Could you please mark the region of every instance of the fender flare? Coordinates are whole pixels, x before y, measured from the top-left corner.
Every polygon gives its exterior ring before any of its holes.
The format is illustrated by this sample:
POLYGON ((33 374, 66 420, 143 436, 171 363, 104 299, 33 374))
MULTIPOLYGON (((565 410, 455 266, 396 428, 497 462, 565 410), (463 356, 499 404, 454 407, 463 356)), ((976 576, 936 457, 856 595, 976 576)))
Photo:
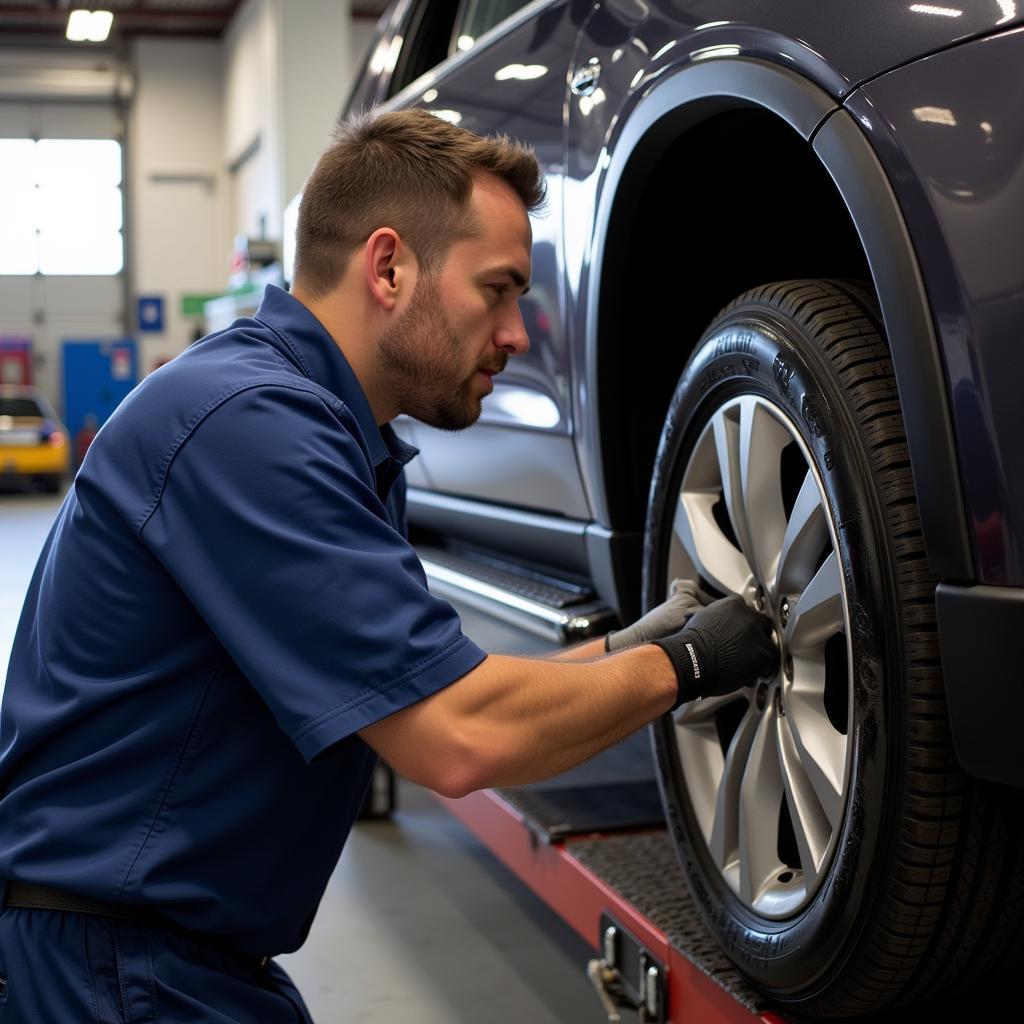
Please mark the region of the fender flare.
POLYGON ((606 143, 606 159, 586 268, 585 386, 590 397, 576 418, 581 430, 581 465, 597 522, 610 522, 604 486, 600 428, 598 350, 604 251, 609 229, 623 214, 619 187, 624 176, 653 166, 672 142, 688 129, 723 111, 756 106, 773 113, 807 140, 839 191, 865 252, 885 324, 907 430, 908 444, 929 566, 939 577, 973 579, 974 568, 949 407, 945 371, 919 265, 897 199, 879 160, 854 119, 833 97, 789 69, 756 59, 722 58, 661 75, 615 121, 606 143))

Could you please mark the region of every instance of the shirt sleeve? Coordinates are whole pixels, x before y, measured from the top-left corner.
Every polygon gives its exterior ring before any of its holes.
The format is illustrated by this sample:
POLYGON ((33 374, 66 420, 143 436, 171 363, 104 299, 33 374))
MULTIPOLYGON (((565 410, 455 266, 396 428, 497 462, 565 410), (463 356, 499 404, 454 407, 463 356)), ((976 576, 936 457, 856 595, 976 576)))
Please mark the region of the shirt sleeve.
POLYGON ((204 419, 173 456, 158 503, 140 533, 309 762, 337 741, 443 688, 479 664, 487 655, 462 634, 460 619, 449 603, 428 593, 424 571, 412 547, 390 523, 350 413, 307 390, 276 385, 252 388, 229 399, 204 419))

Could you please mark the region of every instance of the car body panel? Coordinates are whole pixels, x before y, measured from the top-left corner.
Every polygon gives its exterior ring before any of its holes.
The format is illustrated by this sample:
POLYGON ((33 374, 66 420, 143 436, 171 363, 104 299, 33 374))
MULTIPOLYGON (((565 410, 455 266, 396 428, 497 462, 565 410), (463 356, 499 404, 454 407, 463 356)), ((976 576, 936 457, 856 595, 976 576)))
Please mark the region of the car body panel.
POLYGON ((1024 412, 1021 401, 1024 361, 1021 327, 1024 322, 1024 246, 1020 243, 1024 216, 1024 125, 1019 114, 1024 103, 1024 29, 1018 28, 929 57, 878 79, 851 96, 847 105, 860 122, 898 192, 921 267, 942 349, 979 583, 1024 586, 1024 412))
POLYGON ((531 288, 519 302, 531 341, 531 351, 512 360, 495 383, 478 425, 456 435, 423 427, 415 442, 423 447, 424 470, 438 491, 527 508, 555 508, 565 516, 587 519, 591 513, 582 488, 571 437, 573 432, 570 354, 561 310, 565 308, 560 238, 563 165, 565 81, 578 29, 570 3, 530 4, 521 14, 537 13, 503 30, 499 38, 426 75, 384 104, 389 108, 421 106, 476 132, 503 132, 533 146, 547 178, 547 207, 531 217, 534 238, 531 288))
POLYGON ((70 448, 68 434, 42 393, 38 389, 26 386, 0 388, 0 476, 6 480, 30 480, 37 477, 59 477, 67 473, 70 465, 70 448))

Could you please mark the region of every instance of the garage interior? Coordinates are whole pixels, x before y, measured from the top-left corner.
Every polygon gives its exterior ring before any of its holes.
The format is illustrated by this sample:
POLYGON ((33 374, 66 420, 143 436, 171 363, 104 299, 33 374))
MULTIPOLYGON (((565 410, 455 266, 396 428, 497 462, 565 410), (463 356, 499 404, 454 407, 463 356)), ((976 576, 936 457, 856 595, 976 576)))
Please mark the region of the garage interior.
MULTIPOLYGON (((136 385, 202 337, 256 311, 266 285, 286 286, 300 191, 369 53, 377 22, 390 0, 110 0, 114 31, 100 41, 70 39, 71 0, 0 0, 0 402, 31 387, 41 393, 40 417, 53 427, 46 465, 0 466, 0 695, 26 591, 55 516, 96 431, 136 385)), ((606 1020, 665 1021, 666 976, 685 968, 640 958, 641 972, 653 964, 656 989, 645 1011, 642 972, 634 986, 639 1008, 614 1010, 596 989, 594 958, 614 959, 596 931, 586 938, 572 919, 574 897, 551 890, 580 881, 609 897, 611 942, 643 942, 689 943, 685 994, 693 1008, 673 1007, 674 1024, 796 1024, 800 1017, 775 1012, 749 989, 704 932, 679 930, 695 910, 644 902, 665 876, 679 872, 660 806, 627 823, 626 877, 617 890, 614 843, 587 849, 588 825, 569 829, 582 869, 559 862, 558 794, 572 791, 582 776, 568 775, 537 803, 529 793, 505 794, 512 818, 476 829, 494 807, 468 797, 463 809, 381 769, 373 779, 380 804, 355 825, 302 950, 277 959, 293 978, 318 1024, 450 1024, 456 1022, 559 1024, 606 1020), (524 852, 496 853, 511 826, 524 852), (536 853, 542 868, 517 869, 536 853)), ((635 218, 615 229, 632 240, 608 265, 622 283, 604 312, 623 334, 633 330, 650 348, 681 325, 665 307, 636 308, 626 300, 643 289, 645 268, 624 253, 657 247, 662 218, 682 219, 688 196, 734 174, 739 196, 733 210, 698 210, 695 231, 708 235, 708 248, 683 258, 704 302, 682 316, 694 336, 736 292, 717 293, 713 269, 745 226, 787 238, 771 251, 750 247, 734 257, 745 288, 769 278, 813 277, 813 261, 798 239, 816 227, 834 240, 828 277, 868 279, 871 270, 832 183, 793 133, 793 158, 807 163, 799 177, 784 169, 768 115, 748 109, 727 114, 696 134, 707 145, 736 149, 734 162, 688 168, 680 178, 666 159, 635 218), (740 133, 746 147, 772 146, 779 163, 766 167, 758 189, 742 189, 740 133), (795 229, 788 206, 815 197, 816 213, 795 229)), ((624 514, 641 523, 648 496, 649 471, 671 391, 689 353, 679 348, 656 381, 620 348, 607 374, 630 398, 610 414, 620 450, 610 455, 624 514)), ((634 786, 622 799, 658 801, 644 730, 592 767, 586 786, 634 786)), ((437 584, 461 613, 465 634, 487 651, 536 655, 551 649, 551 640, 488 616, 437 584)), ((934 1007, 861 1017, 866 1023, 1004 1019, 1000 995, 990 1007, 976 994, 934 1007)), ((420 551, 446 571, 428 530, 420 551)))

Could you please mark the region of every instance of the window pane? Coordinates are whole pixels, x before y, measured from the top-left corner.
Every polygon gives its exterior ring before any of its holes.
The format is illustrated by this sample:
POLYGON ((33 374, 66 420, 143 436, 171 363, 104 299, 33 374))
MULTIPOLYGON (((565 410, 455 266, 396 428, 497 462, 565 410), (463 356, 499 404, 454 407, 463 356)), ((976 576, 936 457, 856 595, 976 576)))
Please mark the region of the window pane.
POLYGON ((43 186, 70 187, 117 187, 121 182, 121 148, 119 143, 113 140, 43 140, 38 143, 39 184, 43 186))
POLYGON ((41 232, 39 236, 40 256, 40 268, 43 274, 66 275, 111 275, 119 273, 123 266, 123 239, 119 232, 88 234, 72 234, 59 231, 41 232))
POLYGON ((458 49, 468 49, 484 33, 514 13, 526 4, 526 0, 470 0, 458 31, 458 49))
POLYGON ((26 275, 35 274, 38 270, 38 236, 34 228, 29 229, 14 230, 0 223, 0 274, 13 275, 26 275))
POLYGON ((48 187, 39 189, 39 228, 45 232, 57 231, 61 233, 90 235, 97 232, 119 231, 122 226, 121 190, 116 188, 96 189, 69 185, 62 188, 48 187))
POLYGON ((10 190, 30 188, 35 185, 37 176, 36 157, 36 143, 30 139, 0 139, 0 193, 6 193, 10 190))
POLYGON ((26 231, 35 231, 38 226, 38 190, 32 186, 26 189, 8 189, 0 186, 0 236, 9 231, 20 233, 26 231))

